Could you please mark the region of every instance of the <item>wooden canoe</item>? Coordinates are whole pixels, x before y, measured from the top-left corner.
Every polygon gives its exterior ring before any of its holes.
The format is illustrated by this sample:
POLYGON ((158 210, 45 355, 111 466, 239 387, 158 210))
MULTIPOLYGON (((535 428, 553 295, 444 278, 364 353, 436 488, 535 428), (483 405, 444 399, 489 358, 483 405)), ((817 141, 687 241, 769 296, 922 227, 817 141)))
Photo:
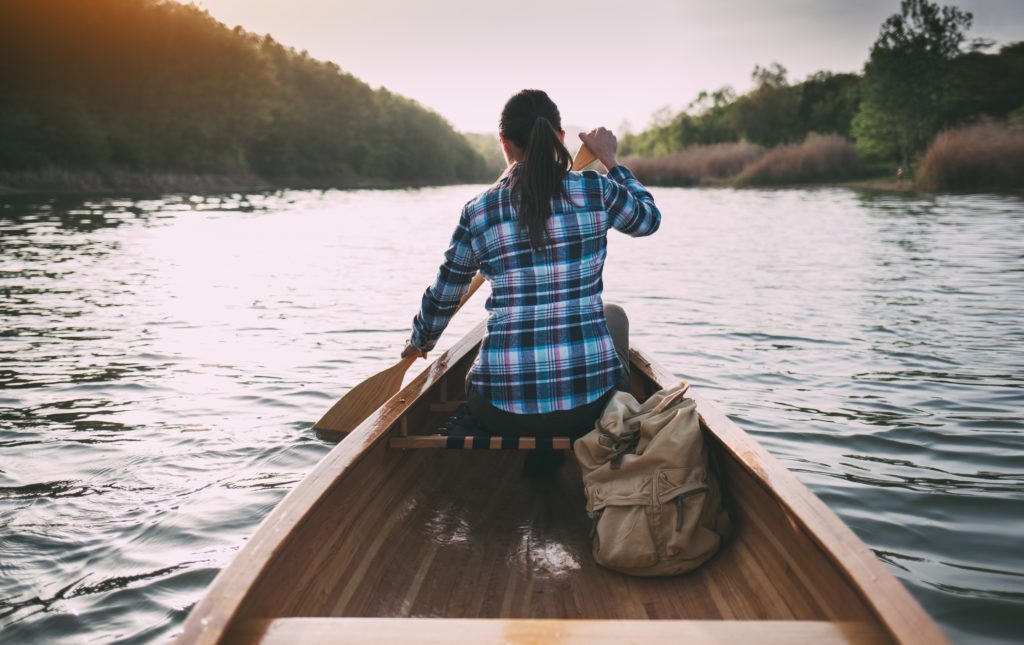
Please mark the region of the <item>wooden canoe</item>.
MULTIPOLYGON (((189 615, 179 643, 408 642, 712 642, 753 640, 766 643, 945 643, 943 633, 865 545, 832 512, 775 459, 712 404, 695 393, 703 429, 720 458, 735 534, 714 559, 690 574, 668 578, 634 578, 603 569, 592 561, 579 469, 571 458, 552 481, 526 480, 521 473, 521 450, 404 450, 388 445, 392 437, 433 433, 461 397, 464 378, 482 339, 482 324, 435 361, 335 447, 269 515, 189 615)), ((678 380, 642 351, 633 347, 631 355, 633 393, 643 397, 678 380)))

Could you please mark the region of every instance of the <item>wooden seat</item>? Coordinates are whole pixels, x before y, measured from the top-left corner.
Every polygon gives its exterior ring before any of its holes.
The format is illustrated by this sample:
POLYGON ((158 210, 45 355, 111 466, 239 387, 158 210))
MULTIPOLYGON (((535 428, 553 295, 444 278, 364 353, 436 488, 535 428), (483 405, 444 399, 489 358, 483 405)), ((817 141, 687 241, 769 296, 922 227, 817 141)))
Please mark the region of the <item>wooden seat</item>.
POLYGON ((450 416, 439 426, 437 434, 423 435, 409 435, 407 427, 403 425, 399 429, 399 436, 390 438, 388 446, 395 449, 444 449, 467 450, 567 450, 572 448, 572 438, 565 436, 502 436, 487 434, 469 414, 465 401, 452 401, 431 406, 432 412, 451 412, 450 416))

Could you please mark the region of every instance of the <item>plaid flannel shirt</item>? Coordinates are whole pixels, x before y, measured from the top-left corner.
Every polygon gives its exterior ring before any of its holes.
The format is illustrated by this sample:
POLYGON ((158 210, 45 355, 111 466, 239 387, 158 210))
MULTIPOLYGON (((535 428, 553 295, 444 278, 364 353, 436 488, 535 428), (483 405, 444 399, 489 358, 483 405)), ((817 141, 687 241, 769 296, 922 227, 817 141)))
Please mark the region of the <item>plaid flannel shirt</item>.
POLYGON ((487 331, 470 378, 475 389, 496 407, 516 414, 533 414, 572 409, 590 403, 614 387, 623 368, 616 353, 604 319, 602 298, 602 275, 609 227, 635 237, 653 234, 660 226, 660 213, 648 191, 627 168, 618 165, 605 176, 592 171, 569 172, 564 182, 568 199, 555 197, 547 227, 547 246, 539 252, 532 248, 526 232, 519 227, 512 199, 511 180, 522 164, 513 164, 494 185, 465 205, 433 286, 424 291, 420 313, 414 317, 411 344, 423 351, 431 350, 455 312, 478 269, 493 287, 485 306, 489 312, 487 331))

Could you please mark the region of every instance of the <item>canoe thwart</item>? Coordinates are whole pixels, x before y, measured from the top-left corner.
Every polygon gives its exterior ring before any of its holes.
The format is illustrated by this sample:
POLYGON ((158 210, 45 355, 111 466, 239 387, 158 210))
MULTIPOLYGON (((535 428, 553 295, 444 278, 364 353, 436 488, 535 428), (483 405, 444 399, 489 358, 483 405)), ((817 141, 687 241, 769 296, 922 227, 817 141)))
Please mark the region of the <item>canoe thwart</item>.
POLYGON ((389 447, 396 449, 449 449, 472 450, 569 450, 572 446, 572 438, 565 436, 549 436, 539 437, 523 436, 519 437, 488 435, 437 435, 400 436, 389 439, 389 447))
POLYGON ((567 436, 499 436, 488 433, 472 416, 465 401, 452 401, 430 404, 430 412, 452 412, 438 427, 436 434, 422 435, 409 435, 407 430, 399 429, 399 436, 390 438, 388 445, 392 449, 446 449, 469 450, 567 450, 572 448, 572 439, 567 436))

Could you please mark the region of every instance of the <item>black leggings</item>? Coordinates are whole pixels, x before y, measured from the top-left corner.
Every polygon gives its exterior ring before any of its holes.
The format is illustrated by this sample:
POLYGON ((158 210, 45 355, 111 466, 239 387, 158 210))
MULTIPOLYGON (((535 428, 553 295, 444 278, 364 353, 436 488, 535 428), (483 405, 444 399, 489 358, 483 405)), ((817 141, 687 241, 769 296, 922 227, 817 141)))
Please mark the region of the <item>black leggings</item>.
POLYGON ((572 409, 539 414, 516 414, 497 408, 473 388, 468 375, 466 380, 467 402, 470 413, 477 422, 490 433, 498 435, 562 436, 579 437, 591 430, 611 395, 617 390, 627 391, 629 384, 629 325, 627 316, 622 308, 613 304, 604 304, 605 319, 617 353, 624 369, 616 386, 591 403, 572 409))

